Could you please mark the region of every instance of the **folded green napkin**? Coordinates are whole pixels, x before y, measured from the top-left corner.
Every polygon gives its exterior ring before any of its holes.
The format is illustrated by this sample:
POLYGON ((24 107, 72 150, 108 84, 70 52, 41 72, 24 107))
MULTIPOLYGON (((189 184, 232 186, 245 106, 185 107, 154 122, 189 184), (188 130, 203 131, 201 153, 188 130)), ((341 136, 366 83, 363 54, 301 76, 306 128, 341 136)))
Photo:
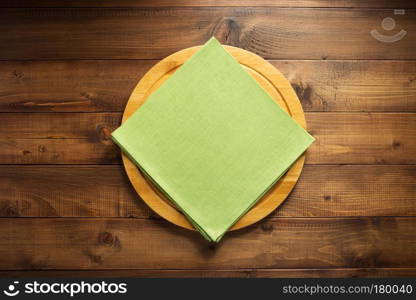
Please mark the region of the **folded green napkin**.
POLYGON ((159 88, 146 101, 125 123, 112 133, 113 139, 141 170, 186 216, 199 232, 208 240, 218 242, 227 230, 254 205, 257 201, 285 172, 307 148, 315 140, 275 103, 264 90, 221 45, 216 39, 212 38, 182 66, 159 88))

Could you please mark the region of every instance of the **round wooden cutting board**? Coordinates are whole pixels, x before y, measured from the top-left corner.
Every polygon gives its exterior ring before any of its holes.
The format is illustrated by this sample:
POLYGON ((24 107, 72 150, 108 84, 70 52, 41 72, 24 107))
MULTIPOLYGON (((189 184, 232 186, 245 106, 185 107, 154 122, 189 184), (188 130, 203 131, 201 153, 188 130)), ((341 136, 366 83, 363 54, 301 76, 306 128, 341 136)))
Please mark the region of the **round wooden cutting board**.
MULTIPOLYGON (((255 54, 242 49, 229 46, 223 46, 249 73, 290 116, 306 129, 306 123, 301 104, 296 94, 287 80, 274 66, 255 54)), ((127 103, 122 119, 123 123, 144 103, 151 93, 157 89, 168 78, 188 59, 202 47, 198 46, 182 50, 167 57, 158 63, 147 72, 136 86, 127 103)), ((144 177, 135 165, 126 155, 122 154, 123 163, 129 178, 133 186, 142 199, 159 215, 169 221, 184 228, 195 229, 182 213, 175 208, 158 190, 155 186, 144 177)), ((242 228, 257 222, 269 214, 283 202, 295 185, 300 175, 305 159, 303 154, 292 166, 288 171, 230 230, 242 228)))

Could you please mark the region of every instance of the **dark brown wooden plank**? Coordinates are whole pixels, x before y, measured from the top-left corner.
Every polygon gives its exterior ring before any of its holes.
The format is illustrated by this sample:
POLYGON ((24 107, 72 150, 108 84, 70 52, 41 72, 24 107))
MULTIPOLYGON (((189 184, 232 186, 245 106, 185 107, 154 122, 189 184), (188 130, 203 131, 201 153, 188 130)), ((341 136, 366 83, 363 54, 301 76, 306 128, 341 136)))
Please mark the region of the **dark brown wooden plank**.
POLYGON ((359 111, 383 111, 388 112, 401 111, 412 112, 416 111, 416 62, 412 61, 271 61, 289 80, 300 98, 304 111, 346 111, 350 112, 359 111))
POLYGON ((341 9, 303 9, 263 8, 203 7, 199 8, 158 8, 128 9, 124 8, 112 9, 83 8, 65 9, 50 8, 38 9, 2 9, 0 13, 0 24, 3 33, 0 37, 0 44, 5 46, 0 48, 0 59, 122 59, 159 59, 181 49, 201 44, 214 35, 223 43, 240 47, 255 52, 266 58, 283 59, 416 59, 416 45, 414 41, 416 37, 416 10, 408 9, 404 15, 396 15, 397 29, 394 33, 401 29, 406 30, 407 34, 401 41, 394 43, 382 43, 371 36, 370 31, 374 29, 381 30, 381 22, 385 16, 393 16, 392 10, 380 9, 351 10, 341 9))
POLYGON ((0 139, 0 145, 1 149, 0 156, 0 164, 117 164, 121 163, 120 152, 116 145, 111 141, 94 141, 86 139, 0 139))
MULTIPOLYGON (((0 112, 74 112, 123 111, 130 94, 138 81, 157 61, 153 60, 89 60, 85 61, 0 61, 0 112)), ((305 111, 397 111, 416 112, 416 61, 367 61, 363 60, 353 61, 288 61, 271 61, 290 81, 301 101, 305 111)))
POLYGON ((416 6, 414 2, 410 0, 368 0, 364 1, 360 0, 339 0, 335 1, 331 0, 284 0, 282 1, 268 0, 182 0, 106 0, 106 1, 92 0, 83 1, 77 0, 56 1, 46 0, 37 1, 31 0, 16 1, 10 0, 6 0, 2 2, 1 6, 6 7, 134 7, 185 6, 262 6, 285 7, 343 7, 347 8, 354 7, 397 8, 415 8, 416 6))
POLYGON ((119 124, 121 117, 121 113, 80 113, 76 114, 68 113, 53 114, 41 113, 2 113, 0 117, 3 126, 0 132, 0 143, 1 147, 0 162, 4 164, 97 164, 120 163, 120 150, 111 140, 110 134, 119 124))
POLYGON ((412 153, 416 153, 416 141, 415 137, 416 125, 416 114, 405 113, 401 114, 387 113, 307 113, 306 116, 309 130, 316 139, 315 143, 311 147, 306 160, 310 164, 345 164, 352 163, 375 164, 412 164, 416 163, 416 158, 412 153))
MULTIPOLYGON (((117 125, 121 117, 121 113, 1 113, 0 143, 0 164, 120 164, 120 151, 111 140, 110 133, 117 125)), ((325 113, 311 112, 306 114, 308 129, 317 140, 308 150, 306 163, 311 164, 416 164, 416 140, 416 114, 412 113, 325 113)))
POLYGON ((350 165, 338 166, 318 166, 306 165, 303 170, 301 177, 292 193, 279 209, 274 212, 273 216, 295 217, 300 216, 304 217, 313 216, 323 217, 330 216, 414 216, 416 212, 416 166, 354 166, 350 165))
POLYGON ((132 216, 139 217, 152 217, 150 210, 138 196, 131 186, 122 166, 22 166, 18 167, 8 166, 1 166, 0 172, 0 216, 43 217, 57 216, 66 217, 128 217, 132 216))
POLYGON ((414 268, 416 264, 415 250, 416 217, 365 217, 361 218, 296 218, 268 219, 248 228, 227 234, 219 245, 213 245, 203 240, 198 233, 176 227, 161 220, 133 219, 110 219, 96 218, 92 219, 52 218, 0 218, 0 264, 3 269, 144 269, 224 269, 247 268, 387 268, 414 268))
POLYGON ((403 278, 416 277, 416 268, 358 268, 354 269, 348 268, 341 268, 339 269, 246 269, 224 270, 68 270, 15 271, 0 271, 0 277, 15 278, 26 278, 30 277, 43 278, 83 278, 87 277, 96 278, 230 278, 306 278, 339 278, 343 277, 378 278, 384 277, 403 278))
POLYGON ((121 119, 121 113, 61 113, 57 114, 51 113, 2 113, 0 116, 1 124, 0 139, 86 139, 92 143, 100 142, 104 143, 111 140, 110 133, 120 125, 121 119))
POLYGON ((133 89, 139 80, 156 61, 131 61, 127 60, 115 61, 102 61, 95 60, 91 61, 0 61, 0 112, 52 112, 57 111, 62 112, 69 111, 75 112, 98 111, 122 111, 133 89))
MULTIPOLYGON (((135 192, 130 184, 122 166, 0 166, 0 217, 49 217, 53 216, 70 217, 125 217, 152 218, 156 217, 135 192)), ((378 166, 354 165, 339 166, 335 165, 325 166, 306 165, 295 189, 281 207, 272 213, 270 217, 323 217, 346 216, 416 216, 416 166, 378 166)))

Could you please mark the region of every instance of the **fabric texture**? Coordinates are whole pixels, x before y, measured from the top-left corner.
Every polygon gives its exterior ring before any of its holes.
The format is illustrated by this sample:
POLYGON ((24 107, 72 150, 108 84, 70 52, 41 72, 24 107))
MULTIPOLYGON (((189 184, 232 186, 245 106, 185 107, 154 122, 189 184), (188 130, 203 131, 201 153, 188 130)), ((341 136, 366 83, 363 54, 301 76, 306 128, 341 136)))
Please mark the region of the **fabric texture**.
POLYGON ((227 230, 254 205, 259 198, 278 180, 315 139, 310 135, 276 104, 265 91, 220 44, 216 39, 212 38, 147 99, 145 103, 123 124, 111 134, 113 139, 140 169, 189 220, 207 240, 218 242, 227 230))

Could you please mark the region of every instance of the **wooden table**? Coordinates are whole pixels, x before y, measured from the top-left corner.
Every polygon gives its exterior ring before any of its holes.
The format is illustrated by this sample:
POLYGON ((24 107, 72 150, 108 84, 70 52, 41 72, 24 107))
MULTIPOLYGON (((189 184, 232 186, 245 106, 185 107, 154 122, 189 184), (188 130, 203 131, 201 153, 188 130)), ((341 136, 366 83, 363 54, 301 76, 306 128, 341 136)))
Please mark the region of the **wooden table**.
POLYGON ((114 1, 41 1, 4 1, 0 10, 0 258, 0 276, 178 276, 294 277, 303 276, 416 276, 416 2, 403 0, 390 1, 324 0, 192 1, 188 0, 114 1), (120 124, 121 114, 133 88, 144 73, 160 59, 178 50, 203 43, 213 34, 223 43, 252 51, 271 61, 290 81, 302 102, 310 131, 317 139, 308 152, 304 170, 294 191, 282 206, 266 219, 248 228, 228 234, 219 245, 210 245, 196 233, 173 226, 150 211, 134 192, 121 165, 120 152, 110 139, 110 132, 120 124), (382 43, 369 34, 373 28, 384 34, 393 34, 403 29, 408 32, 403 39, 394 43, 382 43), (390 32, 380 27, 384 17, 393 17, 398 25, 390 32), (394 14, 392 8, 405 8, 405 14, 394 14))

